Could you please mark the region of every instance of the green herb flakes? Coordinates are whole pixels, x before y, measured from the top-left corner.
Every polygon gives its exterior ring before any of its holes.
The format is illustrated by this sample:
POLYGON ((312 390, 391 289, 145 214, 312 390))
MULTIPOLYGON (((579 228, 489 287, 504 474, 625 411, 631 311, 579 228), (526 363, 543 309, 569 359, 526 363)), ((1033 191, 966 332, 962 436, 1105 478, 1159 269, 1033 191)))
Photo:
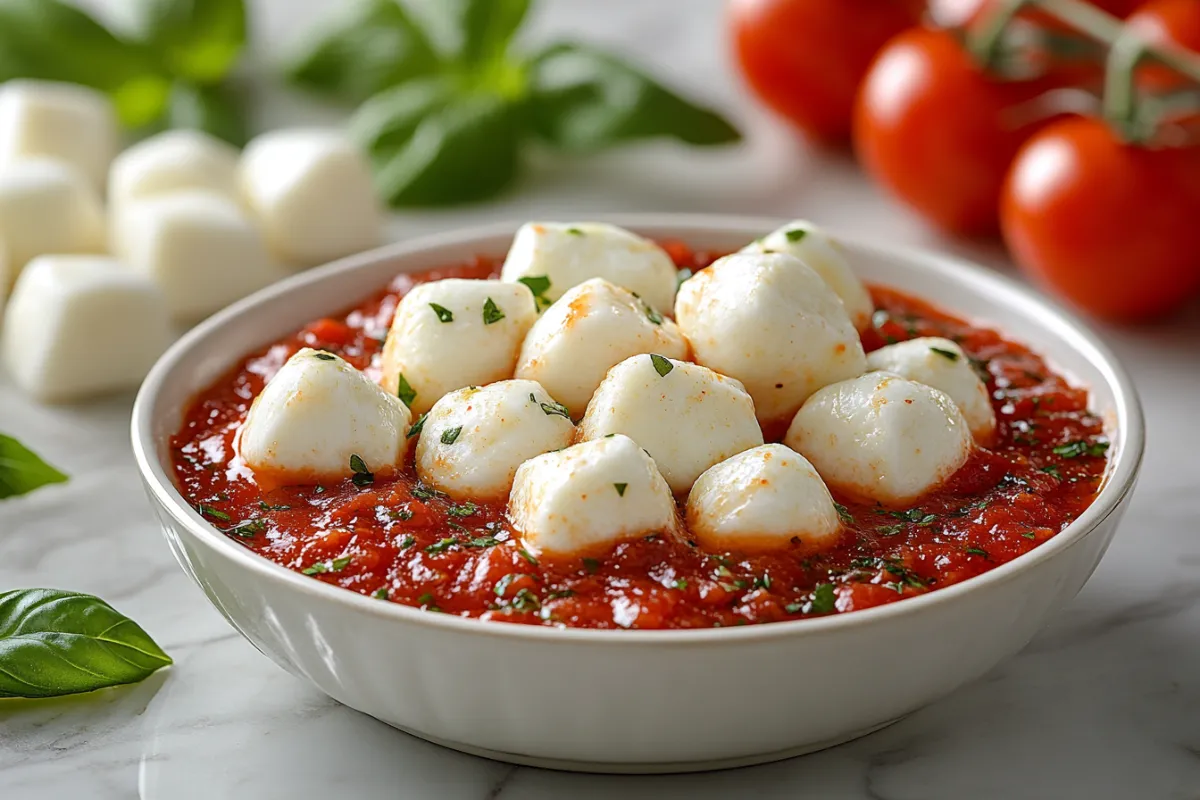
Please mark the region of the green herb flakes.
POLYGON ((232 527, 222 530, 223 533, 244 538, 252 538, 257 534, 262 532, 266 529, 267 523, 265 519, 257 518, 242 522, 232 527))
POLYGON ((399 550, 405 550, 411 548, 415 544, 416 540, 414 536, 410 535, 406 535, 401 541, 399 545, 399 550))
POLYGON ((375 599, 383 600, 387 600, 389 596, 389 590, 385 587, 379 589, 371 595, 375 599))
POLYGON ((568 409, 563 405, 557 402, 552 402, 548 403, 541 403, 540 407, 546 415, 558 415, 570 420, 570 414, 568 409))
POLYGON ((797 243, 804 239, 807 235, 808 231, 798 228, 788 229, 784 234, 789 243, 797 243))
POLYGON ((505 318, 505 315, 489 296, 486 300, 482 310, 482 318, 485 325, 491 325, 505 318))
POLYGON ((650 354, 650 360, 655 370, 660 377, 664 377, 670 373, 674 367, 670 360, 658 354, 650 354))
POLYGON ((446 537, 439 540, 439 541, 424 548, 424 552, 429 553, 439 553, 447 550, 459 542, 455 537, 446 537))
POLYGON ((966 553, 980 556, 986 558, 988 557, 988 552, 980 548, 974 547, 969 547, 964 549, 966 553))
POLYGON ((521 548, 516 552, 525 560, 533 566, 538 566, 539 562, 533 555, 523 548, 521 548))
POLYGON ((415 423, 413 423, 406 435, 406 438, 411 438, 419 436, 427 419, 428 411, 419 417, 415 423))
POLYGON ((231 517, 226 513, 207 505, 201 504, 196 506, 197 512, 204 516, 207 516, 220 521, 230 521, 231 517))
POLYGON ((1081 440, 1077 440, 1053 448, 1052 452, 1065 458, 1073 458, 1082 456, 1093 457, 1102 457, 1110 447, 1110 442, 1097 442, 1091 443, 1081 440))
POLYGON ((440 442, 445 445, 451 445, 455 443, 461 434, 462 426, 459 426, 447 429, 442 432, 440 438, 440 442))
POLYGON ((1050 475, 1059 481, 1063 479, 1060 468, 1056 465, 1051 465, 1040 468, 1040 471, 1050 475))
POLYGON ((617 492, 619 496, 623 497, 625 493, 628 483, 614 483, 613 485, 617 492))
POLYGON ((959 354, 954 351, 942 348, 934 347, 930 347, 930 351, 953 362, 959 361, 959 354))
POLYGON ((314 358, 325 361, 336 361, 337 357, 329 353, 325 352, 315 352, 313 355, 314 358))
POLYGON ((581 560, 586 573, 590 575, 594 574, 599 570, 601 563, 598 559, 586 557, 581 560))
POLYGON ((404 404, 410 408, 417 395, 416 391, 410 385, 402 373, 398 373, 397 380, 397 396, 404 404))
POLYGON ((810 602, 810 609, 812 613, 830 613, 836 610, 836 594, 834 585, 830 583, 824 583, 817 586, 812 595, 810 602))
POLYGON ((436 303, 429 303, 430 308, 432 309, 441 323, 450 323, 454 319, 453 314, 450 310, 436 303))
POLYGON ((501 544, 500 540, 494 537, 488 536, 480 536, 467 541, 466 546, 474 548, 484 548, 491 547, 501 544))
POLYGON ((851 514, 846 506, 840 503, 834 502, 835 508, 839 517, 844 524, 853 524, 855 520, 852 514, 851 514))
POLYGON ((352 481, 355 486, 362 487, 373 484, 375 476, 367 467, 363 459, 358 454, 352 454, 349 461, 349 464, 353 474, 352 481))

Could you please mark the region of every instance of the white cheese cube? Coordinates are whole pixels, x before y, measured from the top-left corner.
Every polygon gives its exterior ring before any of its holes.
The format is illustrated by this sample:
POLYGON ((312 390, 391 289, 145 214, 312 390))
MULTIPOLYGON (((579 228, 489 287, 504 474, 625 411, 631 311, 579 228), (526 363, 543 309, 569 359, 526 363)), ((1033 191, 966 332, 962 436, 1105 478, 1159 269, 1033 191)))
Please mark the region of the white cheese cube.
POLYGON ((739 382, 701 366, 653 354, 632 356, 611 369, 590 402, 579 428, 579 440, 596 440, 613 433, 625 434, 648 451, 675 494, 687 493, 699 475, 713 465, 747 449, 763 444, 763 436, 756 420, 753 401, 739 382))
POLYGON ((782 444, 766 444, 743 452, 713 466, 698 478, 687 498, 686 515, 690 536, 706 549, 751 551, 784 548, 791 542, 801 543, 812 551, 836 544, 841 528, 840 519, 832 497, 818 473, 807 459, 782 444))
POLYGON ((548 453, 526 461, 517 470, 508 506, 508 515, 525 549, 534 554, 567 555, 599 551, 623 540, 653 533, 674 533, 678 530, 677 510, 668 485, 650 457, 629 437, 615 435, 548 453))
POLYGON ((542 296, 551 301, 557 300, 573 287, 591 278, 603 278, 638 295, 658 311, 668 313, 673 306, 678 272, 670 256, 653 242, 616 226, 602 223, 566 223, 533 222, 524 224, 517 232, 502 268, 501 280, 546 279, 550 282, 542 296))
POLYGON ((505 380, 485 386, 459 389, 444 396, 435 403, 422 424, 415 457, 416 470, 423 481, 457 499, 507 497, 519 464, 540 454, 566 447, 573 442, 575 428, 565 411, 537 382, 525 380, 505 380))
POLYGON ((894 506, 908 505, 946 481, 967 461, 974 444, 966 421, 952 400, 940 391, 889 373, 875 372, 825 387, 810 397, 796 415, 783 442, 808 458, 828 485, 854 496, 894 506))
POLYGON ((65 164, 47 159, 29 159, 12 163, 0 171, 0 236, 6 244, 13 280, 17 277, 25 264, 34 257, 45 254, 99 253, 104 250, 103 214, 98 196, 77 171, 65 164))
POLYGON ((887 371, 942 391, 954 401, 965 418, 976 441, 985 444, 991 439, 996 427, 996 418, 986 386, 971 366, 969 359, 958 344, 948 339, 937 337, 922 337, 886 346, 867 355, 868 365, 870 369, 887 371))
POLYGON ((0 84, 0 169, 7 168, 12 162, 32 157, 43 157, 62 162, 78 171, 95 191, 103 188, 111 160, 117 152, 119 135, 115 112, 109 99, 102 93, 76 84, 19 79, 0 84))
POLYGON ((387 337, 380 362, 382 385, 389 393, 403 397, 415 413, 426 412, 444 395, 459 388, 484 385, 512 377, 521 343, 537 316, 535 299, 525 286, 497 281, 460 279, 446 279, 418 285, 399 302, 387 337))
POLYGON ((250 142, 243 152, 239 168, 242 191, 261 221, 270 248, 276 257, 295 266, 312 266, 375 247, 381 242, 383 215, 365 158, 345 136, 335 131, 314 129, 281 129, 262 134, 250 142))
POLYGON ((240 206, 223 196, 203 191, 185 191, 154 196, 128 206, 119 217, 120 233, 113 238, 125 248, 119 255, 135 271, 151 278, 162 288, 172 317, 183 321, 196 321, 282 277, 284 272, 272 263, 261 234, 240 206))
POLYGON ((110 211, 114 212, 132 202, 157 195, 184 190, 206 190, 240 203, 237 172, 238 152, 234 147, 201 131, 179 129, 167 131, 148 138, 126 149, 113 161, 109 173, 108 194, 110 211))
POLYGON ((595 278, 573 287, 545 311, 533 325, 524 341, 516 368, 516 377, 537 381, 568 408, 573 418, 582 416, 590 399, 610 368, 632 355, 654 353, 681 360, 687 353, 687 346, 676 325, 627 291, 604 279, 595 278))
POLYGON ((45 255, 30 262, 16 283, 4 319, 2 341, 3 357, 16 384, 32 397, 47 402, 69 401, 103 393, 136 388, 172 338, 162 296, 152 282, 133 273, 106 256, 45 255))
POLYGON ((253 402, 237 436, 237 453, 264 489, 350 478, 363 470, 379 476, 395 473, 401 466, 407 450, 407 431, 412 418, 408 409, 398 398, 387 394, 361 372, 334 354, 305 348, 293 355, 274 375, 253 402))
POLYGON ((841 300, 810 267, 794 257, 780 253, 746 253, 723 257, 682 284, 675 307, 676 319, 698 363, 741 381, 752 397, 761 423, 788 421, 809 395, 823 386, 864 373, 867 363, 859 336, 841 300))
POLYGON ((874 306, 867 289, 852 270, 839 242, 812 223, 804 220, 797 220, 785 225, 742 249, 742 253, 765 252, 778 252, 797 257, 815 271, 818 275, 841 299, 855 327, 861 331, 870 327, 874 306))

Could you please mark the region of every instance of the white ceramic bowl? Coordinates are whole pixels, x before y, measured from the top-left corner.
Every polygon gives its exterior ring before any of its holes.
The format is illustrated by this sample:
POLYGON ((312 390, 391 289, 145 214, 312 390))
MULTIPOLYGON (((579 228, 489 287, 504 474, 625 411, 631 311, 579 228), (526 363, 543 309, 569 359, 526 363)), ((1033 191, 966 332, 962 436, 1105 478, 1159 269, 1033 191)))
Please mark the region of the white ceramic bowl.
MULTIPOLYGON (((387 247, 293 277, 228 308, 192 330, 164 355, 144 382, 132 416, 133 446, 146 487, 174 556, 231 624, 272 660, 339 701, 413 734, 454 748, 507 761, 570 769, 633 772, 697 770, 763 762, 819 749, 871 732, 977 678, 1027 643, 1049 617, 1077 593, 1103 556, 1133 487, 1143 451, 1144 424, 1133 384, 1105 347, 1073 318, 1029 290, 1003 277, 950 258, 849 241, 853 264, 866 280, 901 288, 963 316, 996 326, 1044 355, 1052 366, 1091 389, 1091 406, 1103 416, 1113 441, 1106 484, 1091 507, 1063 532, 1028 554, 969 581, 885 606, 831 617, 740 628, 681 631, 564 630, 457 618, 375 600, 306 577, 264 559, 219 533, 190 507, 169 478, 169 442, 188 400, 247 354, 318 317, 352 306, 399 274, 505 252, 515 224, 429 237, 387 247)), ((610 219, 650 237, 680 239, 700 249, 732 250, 779 225, 779 220, 641 214, 610 219)))

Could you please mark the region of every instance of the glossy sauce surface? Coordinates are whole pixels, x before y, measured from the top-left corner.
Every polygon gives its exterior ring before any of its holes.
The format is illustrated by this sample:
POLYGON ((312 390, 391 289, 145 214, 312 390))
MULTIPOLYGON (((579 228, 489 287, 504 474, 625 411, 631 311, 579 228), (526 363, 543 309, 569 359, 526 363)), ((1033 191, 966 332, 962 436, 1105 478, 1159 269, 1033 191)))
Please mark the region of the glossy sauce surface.
MULTIPOLYGON (((480 259, 470 264, 397 278, 388 287, 341 317, 317 320, 286 339, 248 357, 193 401, 171 446, 175 479, 185 497, 214 525, 242 545, 286 567, 368 596, 438 612, 520 623, 599 628, 686 628, 740 625, 852 611, 930 591, 979 575, 1032 549, 1062 530, 1094 500, 1104 472, 1107 444, 1100 419, 1087 411, 1087 391, 1068 385, 1028 349, 892 289, 871 287, 878 310, 863 340, 867 350, 916 336, 944 336, 958 341, 987 380, 998 419, 997 442, 976 454, 949 482, 911 508, 891 509, 843 500, 844 533, 837 547, 822 554, 805 553, 799 546, 767 554, 704 553, 686 540, 657 535, 624 542, 607 551, 557 560, 532 558, 517 546, 500 505, 454 503, 417 483, 410 465, 402 476, 358 487, 349 479, 328 485, 286 487, 263 493, 233 455, 233 438, 254 397, 290 355, 305 346, 330 350, 377 378, 372 366, 399 298, 416 283, 448 277, 491 278, 499 273, 497 261, 480 259)), ((665 243, 680 267, 699 270, 716 256, 665 243)))

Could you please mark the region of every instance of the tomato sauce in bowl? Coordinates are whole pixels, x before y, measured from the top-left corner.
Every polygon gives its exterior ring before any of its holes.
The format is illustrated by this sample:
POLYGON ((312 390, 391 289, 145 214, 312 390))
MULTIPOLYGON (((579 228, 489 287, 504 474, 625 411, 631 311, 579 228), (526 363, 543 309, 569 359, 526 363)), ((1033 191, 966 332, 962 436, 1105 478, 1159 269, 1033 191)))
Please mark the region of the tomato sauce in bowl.
MULTIPOLYGON (((410 466, 398 477, 262 490, 234 457, 233 439, 254 398, 284 362, 302 346, 330 350, 370 375, 399 298, 417 283, 451 277, 496 277, 499 262, 477 258, 473 263, 397 277, 389 286, 340 317, 321 319, 246 359, 192 401, 170 446, 175 480, 186 499, 225 535, 278 564, 365 595, 441 613, 519 623, 590 628, 687 628, 731 626, 843 613, 899 600, 966 580, 1026 553, 1068 526, 1095 499, 1105 473, 1107 444, 1101 419, 1089 412, 1087 391, 1070 385, 1025 347, 893 289, 871 287, 877 311, 862 340, 867 351, 917 336, 942 336, 957 341, 986 380, 999 425, 990 448, 978 450, 948 482, 910 508, 886 508, 837 497, 844 525, 837 547, 815 554, 798 546, 760 554, 705 553, 685 538, 651 535, 583 556, 538 559, 521 549, 500 504, 455 502, 418 482, 410 466)), ((671 242, 665 245, 680 268, 700 270, 716 257, 671 242)))

